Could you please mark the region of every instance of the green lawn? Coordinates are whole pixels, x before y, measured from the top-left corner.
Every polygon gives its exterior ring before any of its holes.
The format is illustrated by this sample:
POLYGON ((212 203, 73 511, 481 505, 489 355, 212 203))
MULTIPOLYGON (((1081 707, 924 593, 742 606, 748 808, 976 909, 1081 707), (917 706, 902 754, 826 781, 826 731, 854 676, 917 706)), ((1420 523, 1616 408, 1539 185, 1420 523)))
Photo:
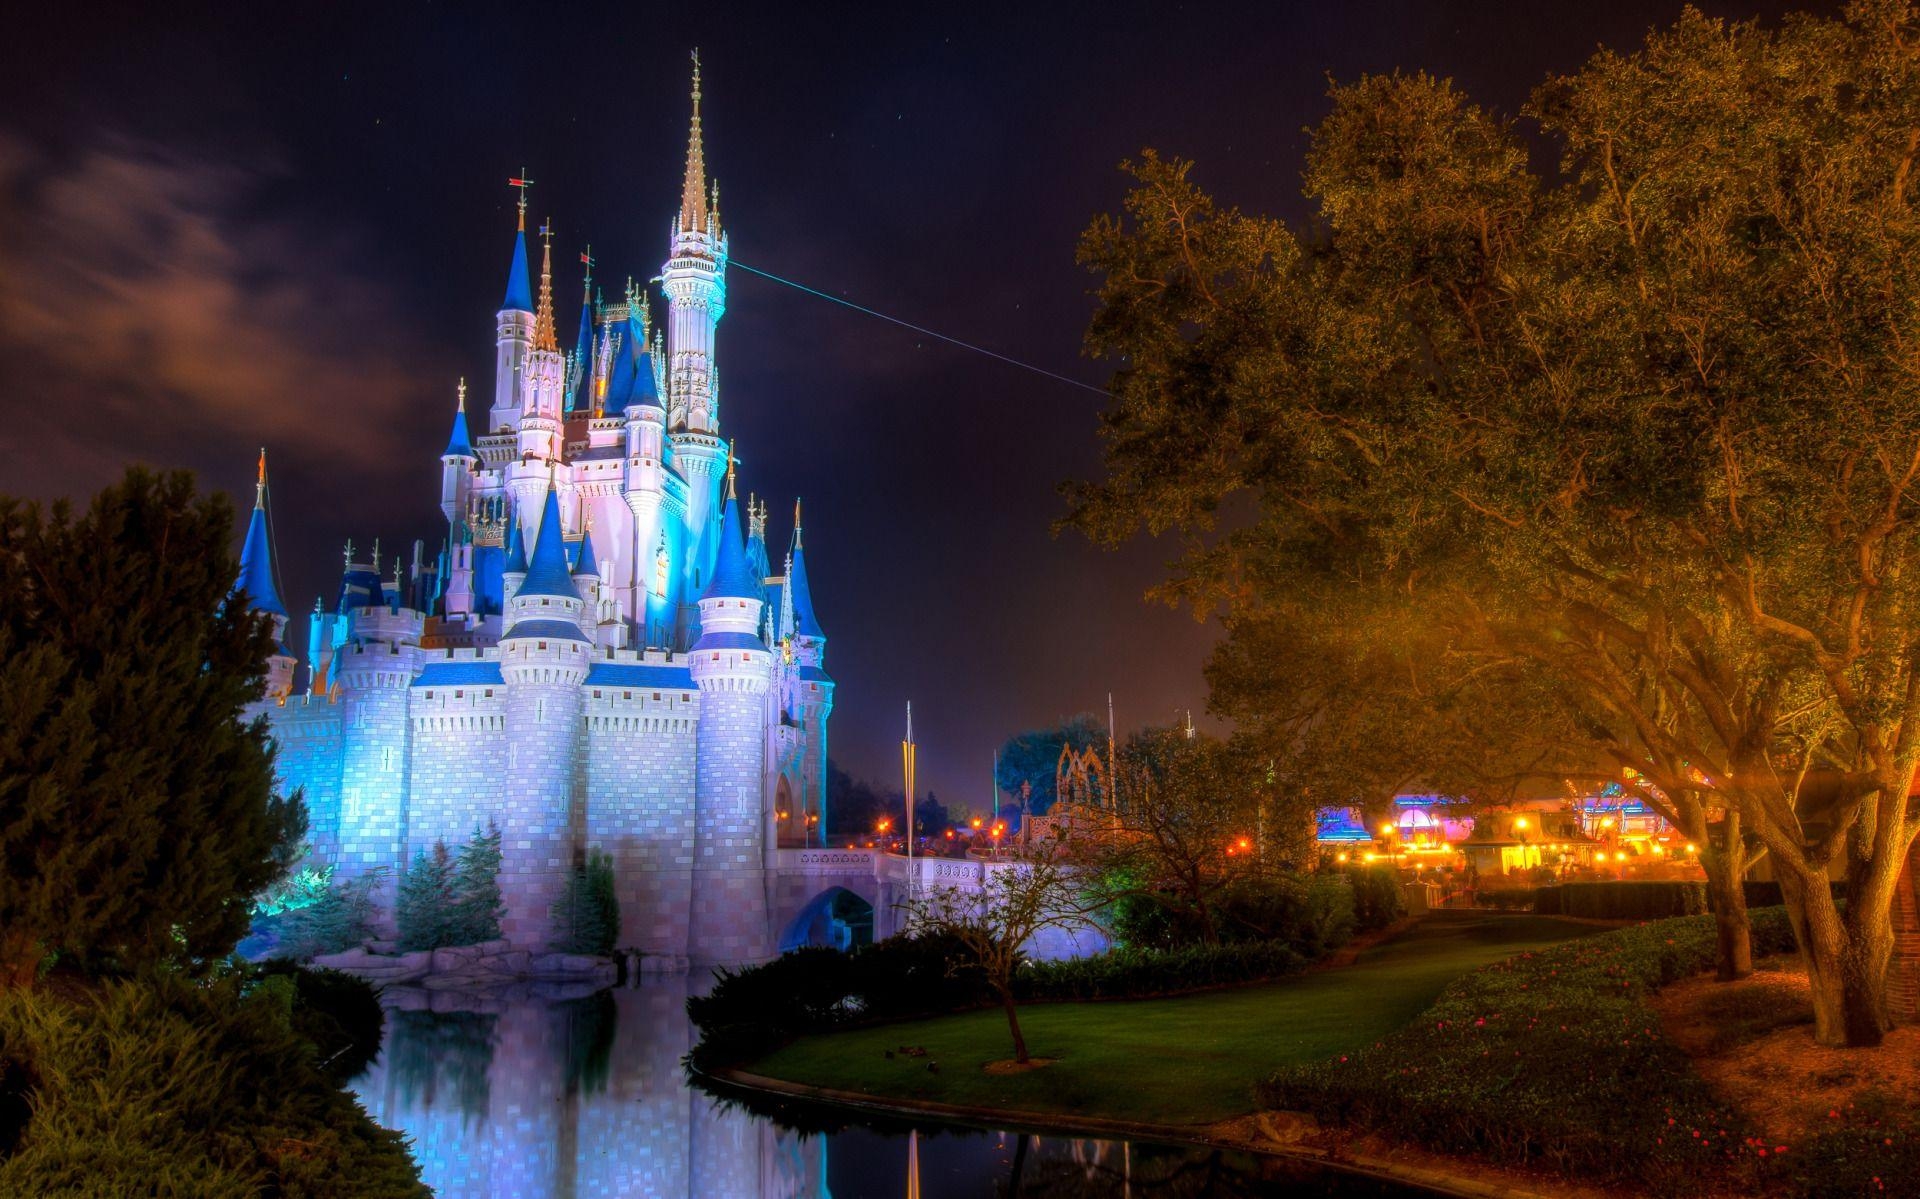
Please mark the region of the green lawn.
POLYGON ((1018 1075, 985 1075, 982 1065, 1012 1056, 1004 1015, 995 1009, 802 1039, 747 1067, 751 1072, 834 1089, 1003 1110, 1070 1114, 1169 1124, 1207 1124, 1252 1110, 1250 1086, 1280 1065, 1317 1059, 1372 1042, 1414 1018, 1454 977, 1525 949, 1602 930, 1548 918, 1474 913, 1436 913, 1409 932, 1362 955, 1357 963, 1278 982, 1175 999, 1045 1004, 1022 1008, 1021 1021, 1032 1055, 1060 1059, 1052 1066, 1018 1075), (923 1045, 928 1058, 885 1057, 885 1050, 923 1045))

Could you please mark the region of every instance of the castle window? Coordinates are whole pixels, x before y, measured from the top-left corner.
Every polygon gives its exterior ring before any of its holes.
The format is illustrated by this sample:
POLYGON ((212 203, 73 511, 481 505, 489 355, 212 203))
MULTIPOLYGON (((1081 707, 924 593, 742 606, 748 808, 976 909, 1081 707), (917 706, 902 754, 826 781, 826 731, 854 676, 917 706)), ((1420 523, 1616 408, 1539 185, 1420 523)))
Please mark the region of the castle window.
POLYGON ((484 695, 485 697, 489 698, 493 697, 494 691, 490 688, 485 690, 484 695))
POLYGON ((536 702, 536 723, 544 723, 545 715, 544 699, 538 699, 536 702))
POLYGON ((454 694, 454 699, 460 699, 464 698, 464 691, 457 689, 454 694))
POLYGON ((547 643, 543 641, 538 643, 538 649, 543 651, 547 649, 547 643))
POLYGON ((603 697, 602 691, 598 689, 593 692, 594 698, 598 699, 603 697))
POLYGON ((655 702, 660 701, 662 697, 660 692, 655 692, 652 697, 655 702))

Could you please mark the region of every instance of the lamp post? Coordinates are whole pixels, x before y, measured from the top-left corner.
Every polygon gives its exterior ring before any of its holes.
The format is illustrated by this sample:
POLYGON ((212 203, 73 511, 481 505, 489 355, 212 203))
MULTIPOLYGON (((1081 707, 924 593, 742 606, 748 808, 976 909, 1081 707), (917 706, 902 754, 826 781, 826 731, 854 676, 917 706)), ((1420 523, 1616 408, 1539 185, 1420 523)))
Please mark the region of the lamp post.
POLYGON ((1390 866, 1397 874, 1397 826, 1390 822, 1383 822, 1380 828, 1381 835, 1386 841, 1389 856, 1390 866))
POLYGON ((1527 843, 1525 837, 1528 821, 1525 816, 1520 816, 1513 819, 1512 826, 1520 845, 1521 853, 1521 865, 1523 870, 1528 869, 1527 852, 1527 843))

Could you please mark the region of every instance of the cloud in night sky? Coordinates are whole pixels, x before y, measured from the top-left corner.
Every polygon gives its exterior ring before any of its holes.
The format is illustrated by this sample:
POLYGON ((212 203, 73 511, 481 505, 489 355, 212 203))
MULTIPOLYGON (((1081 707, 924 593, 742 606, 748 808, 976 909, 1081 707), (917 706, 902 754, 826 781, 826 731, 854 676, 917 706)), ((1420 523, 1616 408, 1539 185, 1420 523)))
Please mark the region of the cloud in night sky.
POLYGON ((382 424, 432 384, 387 293, 352 268, 361 253, 337 228, 273 202, 283 176, 271 160, 245 168, 122 137, 106 136, 59 156, 14 135, 0 133, 0 189, 10 213, 0 228, 0 348, 40 383, 25 390, 37 400, 9 414, 27 452, 16 459, 28 474, 16 490, 86 493, 116 476, 129 458, 170 466, 231 439, 234 454, 245 455, 244 440, 299 444, 322 455, 351 449, 360 461, 386 453, 388 444, 363 437, 365 423, 382 424))

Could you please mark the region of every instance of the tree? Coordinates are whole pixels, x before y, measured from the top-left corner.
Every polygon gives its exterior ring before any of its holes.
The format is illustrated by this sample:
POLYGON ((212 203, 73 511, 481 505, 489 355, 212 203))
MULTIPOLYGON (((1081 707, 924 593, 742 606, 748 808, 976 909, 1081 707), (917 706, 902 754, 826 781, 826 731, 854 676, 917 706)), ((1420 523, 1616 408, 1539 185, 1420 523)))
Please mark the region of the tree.
POLYGON ((1020 800, 1023 783, 1031 789, 1026 810, 1035 815, 1042 815, 1049 811, 1056 798, 1056 772, 1064 745, 1079 753, 1093 747, 1104 756, 1107 743, 1106 723, 1092 713, 1079 713, 1051 726, 1027 730, 1009 737, 1000 747, 995 766, 995 783, 1000 792, 1020 800))
POLYGON ((964 948, 966 966, 977 965, 1005 1012, 1018 1064, 1031 1060, 1019 1022, 1013 987, 1014 977, 1034 936, 1048 929, 1091 929, 1092 904, 1081 900, 1082 887, 1066 841, 1029 846, 1017 860, 987 866, 981 893, 974 893, 952 886, 934 886, 913 894, 899 906, 913 934, 949 938, 964 948))
POLYGON ((1429 629, 1455 679, 1519 678, 1551 700, 1544 718, 1617 773, 1629 768, 1684 819, 1719 828, 1724 892, 1751 832, 1771 855, 1813 985, 1818 1040, 1874 1045, 1885 1030, 1892 890, 1920 823, 1908 800, 1920 751, 1920 574, 1907 567, 1920 529, 1920 383, 1908 351, 1920 237, 1911 178, 1920 143, 1920 32, 1908 3, 1860 0, 1840 19, 1792 17, 1776 30, 1688 15, 1629 57, 1608 52, 1538 90, 1526 113, 1562 151, 1562 177, 1536 178, 1517 129, 1429 76, 1370 77, 1336 89, 1308 156, 1307 183, 1320 217, 1309 239, 1270 219, 1219 209, 1189 179, 1190 165, 1144 157, 1123 217, 1096 220, 1080 249, 1103 283, 1088 348, 1116 358, 1104 480, 1070 489, 1070 522, 1109 543, 1139 528, 1184 530, 1190 551, 1162 594, 1250 621, 1331 601, 1356 635, 1408 626, 1429 629), (1850 900, 1840 913, 1826 885, 1830 863, 1846 873, 1850 900))
POLYGON ((870 835, 886 812, 886 802, 883 796, 864 780, 855 779, 829 758, 826 791, 826 810, 829 827, 838 833, 859 838, 870 835))
POLYGON ((553 913, 556 927, 562 932, 556 947, 560 952, 606 956, 612 952, 621 928, 612 857, 601 850, 590 850, 585 861, 570 872, 566 888, 553 913))
POLYGON ((1121 798, 1117 811, 1093 814, 1089 828, 1076 831, 1077 851, 1104 902, 1131 900, 1158 905, 1177 925, 1189 928, 1205 943, 1218 944, 1222 938, 1216 919, 1221 897, 1232 888, 1267 872, 1269 858, 1261 841, 1263 794, 1246 762, 1236 761, 1224 743, 1202 734, 1189 738, 1183 729, 1157 728, 1133 734, 1119 752, 1116 770, 1121 798))
POLYGON ((398 947, 403 951, 429 950, 466 943, 458 939, 464 931, 458 925, 454 887, 454 861, 444 842, 436 842, 431 851, 419 850, 399 878, 395 906, 398 947))
POLYGON ((271 951, 271 956, 299 961, 356 948, 373 935, 375 908, 373 894, 383 880, 384 866, 345 882, 332 876, 330 867, 321 891, 311 902, 264 919, 275 938, 271 951))
POLYGON ((286 874, 306 828, 299 798, 276 795, 265 721, 242 722, 242 709, 259 696, 273 636, 267 617, 228 599, 238 567, 231 551, 234 511, 222 496, 198 497, 187 474, 156 475, 137 468, 96 496, 84 516, 0 496, 0 986, 26 986, 53 954, 106 969, 134 969, 164 961, 200 963, 227 954, 248 929, 252 897, 286 874))
POLYGON ((501 862, 501 833, 497 823, 490 819, 485 830, 477 829, 458 853, 452 876, 451 889, 452 900, 448 934, 452 945, 470 945, 497 939, 500 935, 500 919, 505 909, 498 881, 501 862))

